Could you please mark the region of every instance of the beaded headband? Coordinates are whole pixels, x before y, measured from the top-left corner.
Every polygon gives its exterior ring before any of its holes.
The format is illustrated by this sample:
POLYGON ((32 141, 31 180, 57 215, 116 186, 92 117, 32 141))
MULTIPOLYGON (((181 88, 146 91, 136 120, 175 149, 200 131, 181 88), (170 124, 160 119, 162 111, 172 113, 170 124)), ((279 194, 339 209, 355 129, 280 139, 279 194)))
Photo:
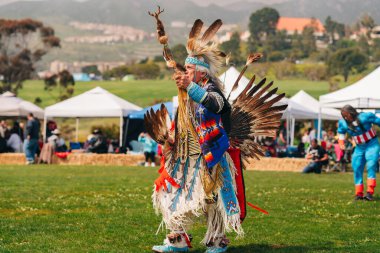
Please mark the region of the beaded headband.
POLYGON ((202 66, 208 69, 210 68, 210 65, 194 57, 188 56, 185 61, 185 64, 193 64, 197 65, 202 66))

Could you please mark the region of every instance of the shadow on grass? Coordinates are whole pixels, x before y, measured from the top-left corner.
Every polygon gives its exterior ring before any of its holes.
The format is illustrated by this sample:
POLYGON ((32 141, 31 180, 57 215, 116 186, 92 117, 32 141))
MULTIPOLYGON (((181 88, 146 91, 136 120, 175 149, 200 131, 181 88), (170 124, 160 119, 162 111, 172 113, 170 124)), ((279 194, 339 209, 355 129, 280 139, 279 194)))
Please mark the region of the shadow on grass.
MULTIPOLYGON (((278 245, 256 244, 247 244, 249 245, 233 246, 229 247, 227 252, 230 253, 261 253, 274 252, 278 253, 282 252, 291 253, 299 253, 322 251, 327 251, 331 249, 328 245, 318 246, 296 246, 278 245)), ((205 252, 205 250, 195 250, 197 251, 192 251, 190 252, 197 253, 205 252)))

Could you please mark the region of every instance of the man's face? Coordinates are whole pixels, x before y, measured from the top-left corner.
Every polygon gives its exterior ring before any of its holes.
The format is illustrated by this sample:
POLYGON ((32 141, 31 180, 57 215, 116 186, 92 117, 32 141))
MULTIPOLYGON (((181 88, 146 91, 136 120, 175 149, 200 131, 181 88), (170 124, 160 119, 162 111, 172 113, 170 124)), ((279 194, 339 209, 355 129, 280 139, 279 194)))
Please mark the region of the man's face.
POLYGON ((200 71, 197 71, 196 69, 196 65, 192 64, 186 64, 185 67, 186 71, 185 74, 189 80, 193 81, 197 83, 199 83, 205 75, 205 73, 200 71))
POLYGON ((316 148, 318 145, 319 144, 315 141, 312 141, 311 144, 313 148, 316 148))
POLYGON ((355 120, 353 116, 348 112, 346 111, 342 111, 341 113, 343 117, 346 121, 350 123, 354 121, 355 120))

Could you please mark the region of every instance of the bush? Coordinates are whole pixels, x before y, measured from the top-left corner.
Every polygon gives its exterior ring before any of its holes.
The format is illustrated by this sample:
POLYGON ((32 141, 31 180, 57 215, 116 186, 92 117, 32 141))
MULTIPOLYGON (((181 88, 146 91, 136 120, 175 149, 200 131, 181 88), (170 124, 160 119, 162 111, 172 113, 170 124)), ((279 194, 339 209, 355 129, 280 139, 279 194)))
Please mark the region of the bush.
POLYGON ((324 65, 318 64, 315 64, 311 65, 306 65, 303 70, 303 75, 309 80, 313 81, 317 81, 326 80, 327 78, 327 67, 324 65))
POLYGON ((253 71, 257 76, 262 78, 266 76, 267 76, 268 73, 271 66, 271 64, 269 63, 257 63, 253 65, 253 71))
POLYGON ((115 124, 111 124, 113 125, 95 125, 91 127, 91 133, 96 129, 97 129, 101 130, 102 134, 108 139, 119 139, 120 129, 119 125, 115 124))
POLYGON ((272 62, 276 62, 281 61, 285 59, 285 57, 283 53, 279 51, 275 51, 271 52, 268 56, 268 61, 272 62))
POLYGON ((295 64, 283 61, 284 62, 279 62, 275 64, 272 65, 272 68, 274 72, 275 77, 280 80, 284 78, 284 77, 288 77, 295 76, 297 72, 296 69, 295 64))
POLYGON ((153 63, 144 63, 142 64, 137 64, 130 66, 130 70, 132 74, 134 74, 137 79, 156 79, 159 77, 160 73, 160 68, 157 64, 153 63))
POLYGON ((329 92, 335 91, 339 89, 339 84, 344 81, 342 77, 337 75, 335 76, 330 77, 329 82, 329 92))

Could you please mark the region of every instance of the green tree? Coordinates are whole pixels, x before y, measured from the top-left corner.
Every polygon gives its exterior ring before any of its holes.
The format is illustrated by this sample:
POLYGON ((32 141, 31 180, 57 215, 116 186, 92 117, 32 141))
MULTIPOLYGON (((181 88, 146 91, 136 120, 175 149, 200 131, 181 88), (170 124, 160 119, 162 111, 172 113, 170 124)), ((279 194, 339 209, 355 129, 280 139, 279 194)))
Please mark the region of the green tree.
POLYGON ((314 27, 308 26, 306 27, 305 27, 302 33, 302 49, 304 56, 304 57, 308 57, 311 53, 316 51, 317 50, 316 45, 316 40, 314 35, 315 29, 314 27))
POLYGON ((69 98, 73 95, 75 82, 73 75, 68 71, 64 70, 44 80, 45 86, 45 90, 50 91, 54 89, 52 88, 58 88, 58 93, 59 95, 57 99, 58 101, 62 101, 69 98))
POLYGON ((90 74, 94 74, 98 76, 101 74, 99 70, 98 69, 97 65, 88 65, 90 66, 86 66, 81 69, 83 73, 90 74))
POLYGON ((160 68, 157 64, 153 63, 145 63, 143 64, 139 64, 131 65, 130 67, 131 73, 135 75, 137 79, 155 79, 159 77, 160 72, 160 68))
POLYGON ((182 44, 177 44, 171 48, 171 51, 176 62, 181 63, 179 64, 184 64, 185 61, 188 54, 187 53, 186 47, 182 44))
POLYGON ((330 41, 334 46, 336 42, 335 37, 336 33, 339 37, 339 39, 343 38, 345 34, 345 25, 336 21, 332 20, 333 19, 329 16, 328 16, 325 21, 325 28, 330 41))
POLYGON ((263 37, 272 34, 272 35, 276 33, 276 27, 280 16, 277 10, 275 9, 266 7, 259 10, 251 14, 249 24, 249 30, 251 34, 251 42, 254 41, 261 42, 263 37))
POLYGON ((373 42, 371 46, 371 50, 373 53, 372 52, 373 60, 374 61, 380 61, 380 39, 376 38, 377 39, 373 39, 373 42))
POLYGON ((361 17, 360 22, 363 27, 367 29, 367 35, 368 39, 371 39, 371 34, 373 29, 376 25, 374 20, 370 15, 366 14, 361 17))
POLYGON ((243 59, 241 55, 241 51, 240 44, 241 43, 240 36, 238 32, 234 32, 232 35, 230 40, 222 43, 221 46, 221 48, 226 54, 231 53, 231 62, 238 64, 242 63, 243 59))
POLYGON ((7 91, 11 91, 17 94, 18 89, 21 88, 24 81, 30 78, 35 71, 35 64, 42 59, 43 56, 47 54, 49 50, 56 47, 60 47, 60 39, 56 36, 53 28, 46 26, 40 21, 29 19, 16 20, 0 19, 0 75, 3 77, 0 85, 0 93, 7 91))
POLYGON ((104 71, 103 76, 104 79, 108 80, 112 78, 116 78, 121 80, 125 75, 130 74, 131 74, 131 71, 129 67, 125 65, 120 65, 122 66, 119 66, 107 71, 104 71))
POLYGON ((361 52, 369 56, 370 54, 370 46, 366 37, 367 36, 360 36, 359 40, 357 44, 358 44, 358 48, 359 48, 361 52))
POLYGON ((348 48, 344 49, 340 49, 333 53, 330 58, 328 62, 328 69, 330 73, 334 75, 339 74, 343 75, 345 83, 347 82, 349 74, 355 71, 360 72, 364 71, 367 67, 368 63, 368 56, 362 53, 359 49, 355 48, 348 48))

